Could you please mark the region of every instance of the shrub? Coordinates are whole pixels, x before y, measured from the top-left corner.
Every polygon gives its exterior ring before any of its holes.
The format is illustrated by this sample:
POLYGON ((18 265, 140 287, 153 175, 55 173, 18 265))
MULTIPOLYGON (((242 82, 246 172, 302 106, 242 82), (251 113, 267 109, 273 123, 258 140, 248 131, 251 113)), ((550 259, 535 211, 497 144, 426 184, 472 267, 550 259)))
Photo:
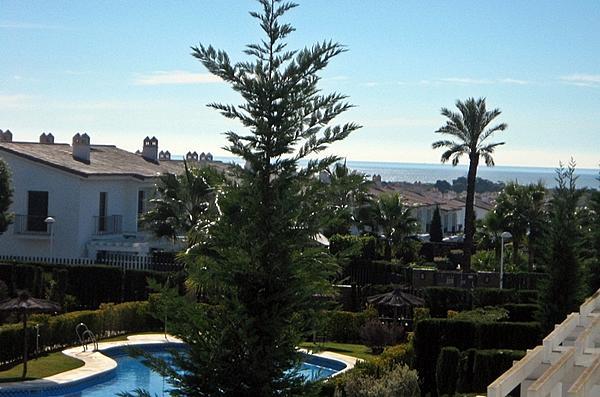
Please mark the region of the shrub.
POLYGON ((68 282, 67 293, 76 297, 79 303, 82 308, 97 308, 101 303, 114 302, 121 302, 122 296, 122 283, 123 273, 120 268, 108 266, 77 266, 68 266, 68 282))
POLYGON ((367 260, 371 260, 375 259, 376 253, 376 239, 372 236, 364 236, 342 235, 336 234, 330 238, 330 252, 334 255, 339 255, 353 260, 358 259, 367 260))
POLYGON ((168 274, 160 272, 137 270, 126 270, 123 275, 123 301, 132 301, 147 300, 150 292, 148 284, 148 279, 153 279, 161 284, 165 284, 168 274))
POLYGON ((426 305, 429 309, 432 317, 438 317, 442 318, 446 316, 448 310, 454 310, 459 311, 471 309, 471 294, 469 290, 459 288, 441 287, 429 287, 424 289, 426 305))
POLYGON ((436 380, 438 393, 440 396, 447 395, 452 396, 455 392, 458 373, 458 368, 460 353, 458 349, 454 347, 443 347, 437 359, 436 372, 436 380))
MULTIPOLYGON (((505 308, 497 307, 488 307, 482 308, 477 308, 472 310, 460 312, 455 314, 452 318, 455 320, 473 321, 484 322, 494 322, 501 321, 509 319, 508 312, 505 308)), ((447 318, 451 318, 450 314, 447 318)))
POLYGON ((474 353, 473 370, 473 380, 471 392, 486 392, 487 386, 513 365, 513 361, 519 360, 526 354, 522 351, 506 350, 479 350, 474 353))
POLYGON ((360 336, 364 344, 371 348, 373 353, 378 354, 382 352, 384 347, 395 344, 403 338, 404 330, 402 327, 397 324, 385 324, 375 318, 371 318, 359 329, 360 336))
POLYGON ((508 317, 509 321, 514 322, 530 322, 535 321, 536 313, 540 310, 540 306, 537 304, 517 304, 510 303, 502 306, 508 311, 508 317))
POLYGON ((324 333, 328 340, 339 342, 350 343, 360 341, 360 329, 369 319, 377 317, 377 311, 373 309, 369 309, 358 313, 342 311, 326 311, 324 314, 324 333))
POLYGON ((353 371, 346 373, 351 376, 345 376, 344 392, 347 397, 392 397, 396 396, 409 397, 419 397, 420 393, 416 371, 412 370, 405 365, 399 365, 388 371, 379 378, 357 374, 349 374, 353 371))

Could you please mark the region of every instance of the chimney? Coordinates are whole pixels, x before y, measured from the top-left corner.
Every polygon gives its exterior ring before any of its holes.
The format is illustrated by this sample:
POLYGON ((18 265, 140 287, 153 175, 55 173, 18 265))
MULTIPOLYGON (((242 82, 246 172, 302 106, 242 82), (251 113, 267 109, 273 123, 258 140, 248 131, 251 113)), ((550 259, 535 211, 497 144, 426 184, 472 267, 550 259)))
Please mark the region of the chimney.
POLYGON ((90 137, 86 133, 82 134, 77 133, 73 138, 72 143, 72 153, 74 159, 86 163, 90 163, 90 137))
POLYGON ((2 130, 0 130, 0 142, 12 142, 12 137, 13 139, 12 133, 7 129, 6 131, 2 132, 2 130))
POLYGON ((188 152, 186 155, 186 161, 198 161, 198 156, 197 152, 194 151, 192 154, 192 152, 188 152))
POLYGON ((169 151, 168 150, 166 151, 160 151, 159 154, 159 160, 171 160, 171 155, 169 151))
POLYGON ((143 142, 142 156, 145 160, 153 162, 158 162, 158 142, 157 138, 153 136, 152 138, 146 137, 143 142))
POLYGON ((206 161, 210 161, 209 162, 213 161, 213 156, 209 151, 206 155, 206 161))
POLYGON ((47 133, 49 134, 43 133, 41 136, 40 134, 39 143, 46 144, 53 144, 54 142, 54 137, 52 133, 47 133))
POLYGON ((199 156, 199 161, 205 161, 206 159, 206 154, 204 152, 200 152, 202 153, 199 156))

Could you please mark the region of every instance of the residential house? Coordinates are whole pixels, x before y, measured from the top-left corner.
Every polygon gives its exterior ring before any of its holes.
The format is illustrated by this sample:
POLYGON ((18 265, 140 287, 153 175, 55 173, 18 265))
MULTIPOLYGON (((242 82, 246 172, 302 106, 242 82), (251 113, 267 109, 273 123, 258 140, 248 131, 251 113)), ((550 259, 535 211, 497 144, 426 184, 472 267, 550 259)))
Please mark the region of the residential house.
MULTIPOLYGON (((10 211, 15 214, 14 222, 0 238, 0 256, 17 256, 96 259, 107 253, 133 255, 146 255, 152 251, 172 248, 171 242, 157 239, 140 227, 139 217, 146 209, 154 189, 157 176, 163 173, 179 173, 183 171, 183 161, 172 159, 169 151, 158 151, 158 141, 155 137, 143 139, 143 149, 136 154, 111 145, 101 145, 91 144, 88 134, 75 134, 71 144, 55 143, 53 134, 42 134, 38 142, 14 142, 11 133, 0 131, 0 156, 7 164, 12 174, 13 202, 10 211)), ((212 155, 204 155, 203 161, 189 153, 187 159, 199 166, 210 165, 224 169, 225 164, 211 161, 212 155)))

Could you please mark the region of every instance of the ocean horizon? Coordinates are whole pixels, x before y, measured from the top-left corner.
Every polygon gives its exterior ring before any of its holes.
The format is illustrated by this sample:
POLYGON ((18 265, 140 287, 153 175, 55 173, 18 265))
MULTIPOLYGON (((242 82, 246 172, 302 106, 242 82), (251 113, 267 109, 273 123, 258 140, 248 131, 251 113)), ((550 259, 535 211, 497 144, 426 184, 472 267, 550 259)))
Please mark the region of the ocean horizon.
MULTIPOLYGON (((387 162, 361 161, 354 161, 348 160, 346 163, 349 168, 364 173, 370 178, 374 175, 381 175, 382 180, 387 182, 434 183, 438 180, 445 180, 449 182, 460 177, 467 177, 468 165, 460 164, 454 167, 450 164, 387 162)), ((548 188, 556 187, 556 167, 499 166, 489 167, 484 165, 479 167, 477 176, 495 182, 505 182, 516 181, 521 184, 527 184, 541 182, 548 188)), ((600 189, 600 184, 598 178, 600 174, 600 169, 576 168, 577 184, 579 188, 587 188, 600 189)), ((242 163, 239 158, 223 156, 215 156, 215 160, 226 162, 242 163)))

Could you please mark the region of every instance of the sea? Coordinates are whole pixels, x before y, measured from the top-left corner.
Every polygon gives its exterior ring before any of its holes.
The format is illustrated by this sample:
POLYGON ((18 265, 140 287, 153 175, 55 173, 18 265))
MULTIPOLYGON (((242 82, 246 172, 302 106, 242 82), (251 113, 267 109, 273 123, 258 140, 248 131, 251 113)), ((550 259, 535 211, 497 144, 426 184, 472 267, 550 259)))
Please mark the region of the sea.
MULTIPOLYGON (((387 182, 434 183, 438 180, 445 180, 451 183, 453 179, 467 176, 468 166, 460 164, 454 167, 448 164, 407 163, 393 162, 354 161, 348 160, 346 164, 349 168, 363 173, 370 177, 374 175, 381 175, 382 180, 387 182)), ((555 168, 545 167, 501 166, 488 167, 484 165, 479 167, 477 176, 495 182, 504 182, 515 181, 521 184, 527 184, 541 182, 549 189, 557 185, 555 168)), ((600 189, 600 169, 576 168, 575 174, 577 178, 577 188, 600 189)), ((215 160, 240 163, 239 159, 231 157, 219 157, 215 156, 215 160)))

